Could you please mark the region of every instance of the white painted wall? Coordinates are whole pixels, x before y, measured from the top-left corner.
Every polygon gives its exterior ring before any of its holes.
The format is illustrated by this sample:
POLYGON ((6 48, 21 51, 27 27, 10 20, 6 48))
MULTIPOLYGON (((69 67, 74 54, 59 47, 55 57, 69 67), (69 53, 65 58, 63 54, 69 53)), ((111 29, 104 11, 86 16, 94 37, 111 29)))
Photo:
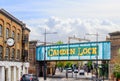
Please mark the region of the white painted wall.
POLYGON ((5 81, 5 71, 4 67, 1 67, 0 65, 0 81, 5 81))
POLYGON ((28 71, 29 63, 15 62, 4 61, 0 61, 0 81, 5 81, 5 76, 6 76, 7 81, 19 81, 22 75, 21 72, 23 72, 23 74, 28 73, 28 71), (5 70, 6 68, 6 73, 8 74, 5 75, 5 70), (22 68, 23 65, 23 70, 22 68), (26 68, 28 69, 25 69, 26 68), (27 70, 27 71, 26 72, 26 70, 27 70))

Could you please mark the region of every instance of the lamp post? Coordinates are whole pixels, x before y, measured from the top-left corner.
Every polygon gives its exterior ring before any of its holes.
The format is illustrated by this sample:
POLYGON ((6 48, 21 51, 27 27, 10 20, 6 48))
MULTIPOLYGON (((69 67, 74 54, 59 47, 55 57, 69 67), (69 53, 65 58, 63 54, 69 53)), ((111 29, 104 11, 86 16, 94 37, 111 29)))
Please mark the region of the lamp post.
POLYGON ((96 68, 96 78, 97 80, 96 81, 98 80, 98 33, 94 34, 90 34, 88 33, 85 35, 95 35, 96 37, 96 44, 97 48, 96 61, 96 66, 95 64, 96 68))
POLYGON ((44 36, 44 80, 46 80, 46 68, 47 70, 46 66, 47 68, 46 57, 46 35, 49 34, 57 34, 57 32, 51 32, 47 33, 46 31, 46 27, 45 29, 44 36))

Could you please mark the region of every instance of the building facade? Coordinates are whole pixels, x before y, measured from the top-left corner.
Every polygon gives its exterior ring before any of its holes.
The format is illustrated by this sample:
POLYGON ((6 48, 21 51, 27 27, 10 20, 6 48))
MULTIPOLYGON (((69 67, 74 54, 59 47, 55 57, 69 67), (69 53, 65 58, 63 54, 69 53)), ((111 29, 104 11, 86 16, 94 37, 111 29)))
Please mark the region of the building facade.
POLYGON ((36 74, 37 70, 36 72, 36 63, 37 65, 36 60, 36 47, 37 41, 30 41, 29 44, 29 60, 30 66, 28 72, 29 73, 36 74))
POLYGON ((29 58, 28 60, 29 54, 29 35, 30 31, 23 22, 19 20, 3 9, 0 9, 0 81, 16 81, 20 80, 21 75, 25 73, 28 73, 29 61, 28 63, 29 58))
MULTIPOLYGON (((36 40, 32 40, 34 41, 29 41, 29 56, 30 62, 29 60, 30 66, 28 69, 28 73, 36 74, 36 75, 40 77, 44 75, 44 61, 36 61, 36 48, 39 44, 39 43, 43 43, 45 42, 40 42, 36 40)), ((48 62, 46 62, 47 64, 47 69, 46 74, 49 75, 54 75, 55 73, 56 66, 55 68, 56 64, 56 62, 52 61, 48 62)), ((43 44, 41 44, 39 45, 43 46, 43 44)))
POLYGON ((109 40, 111 43, 111 63, 113 63, 113 61, 120 53, 120 31, 116 31, 116 32, 109 33, 110 37, 111 38, 106 39, 109 40))
POLYGON ((111 59, 109 63, 109 76, 111 79, 111 75, 113 74, 114 63, 115 65, 114 61, 115 62, 116 59, 117 61, 116 56, 117 58, 119 54, 120 56, 120 31, 115 31, 117 32, 113 32, 109 33, 109 35, 110 37, 106 39, 109 40, 111 43, 111 59))

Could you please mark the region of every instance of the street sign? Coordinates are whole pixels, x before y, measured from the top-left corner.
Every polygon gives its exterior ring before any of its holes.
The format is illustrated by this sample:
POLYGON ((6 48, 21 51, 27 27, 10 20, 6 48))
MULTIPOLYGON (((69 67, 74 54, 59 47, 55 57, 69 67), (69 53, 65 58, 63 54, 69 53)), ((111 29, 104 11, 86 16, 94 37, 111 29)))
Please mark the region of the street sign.
POLYGON ((46 60, 50 61, 51 60, 96 60, 96 55, 97 57, 97 59, 100 60, 110 60, 111 56, 111 43, 108 41, 104 41, 100 42, 92 42, 76 43, 69 44, 53 45, 47 45, 46 47, 42 46, 37 46, 36 51, 36 60, 39 61, 43 61, 44 59, 44 49, 46 49, 46 60))

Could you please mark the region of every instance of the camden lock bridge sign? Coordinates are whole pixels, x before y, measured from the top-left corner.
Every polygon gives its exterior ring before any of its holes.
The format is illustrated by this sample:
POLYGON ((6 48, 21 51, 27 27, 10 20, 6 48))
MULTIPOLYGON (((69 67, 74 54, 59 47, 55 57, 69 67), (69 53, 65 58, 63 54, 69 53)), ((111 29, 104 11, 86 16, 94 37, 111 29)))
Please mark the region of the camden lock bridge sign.
POLYGON ((96 58, 99 60, 110 60, 111 56, 111 43, 108 41, 103 41, 101 42, 92 42, 76 43, 69 44, 53 45, 41 46, 37 46, 36 51, 36 60, 39 61, 43 61, 45 56, 45 60, 49 61, 58 60, 96 60, 96 58), (45 51, 46 48, 46 53, 45 51))

